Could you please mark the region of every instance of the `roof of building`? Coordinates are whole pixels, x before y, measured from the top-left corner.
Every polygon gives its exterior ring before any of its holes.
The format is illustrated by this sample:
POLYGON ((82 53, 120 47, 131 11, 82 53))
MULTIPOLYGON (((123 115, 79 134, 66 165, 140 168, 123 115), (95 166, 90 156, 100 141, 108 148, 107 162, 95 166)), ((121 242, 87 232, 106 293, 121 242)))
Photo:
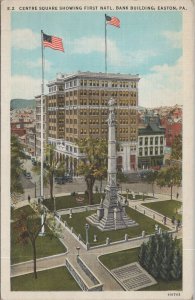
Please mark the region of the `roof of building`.
POLYGON ((153 124, 148 124, 147 126, 143 128, 141 128, 137 129, 139 130, 139 135, 149 135, 160 134, 164 134, 165 132, 165 128, 159 127, 158 125, 151 123, 153 124))
POLYGON ((50 84, 57 83, 62 83, 64 79, 65 82, 67 79, 78 78, 76 77, 90 78, 101 79, 110 80, 108 79, 115 80, 133 80, 140 81, 139 74, 132 75, 132 74, 111 73, 96 72, 92 72, 88 71, 84 72, 79 71, 71 74, 59 73, 58 72, 56 79, 49 81, 47 85, 49 86, 50 84))

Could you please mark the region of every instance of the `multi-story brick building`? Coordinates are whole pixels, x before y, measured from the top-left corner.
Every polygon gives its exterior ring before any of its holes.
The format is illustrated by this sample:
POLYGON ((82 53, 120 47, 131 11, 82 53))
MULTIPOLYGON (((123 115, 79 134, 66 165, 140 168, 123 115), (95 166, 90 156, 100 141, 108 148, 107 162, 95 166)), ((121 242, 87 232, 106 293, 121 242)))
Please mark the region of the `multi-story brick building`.
POLYGON ((166 145, 168 147, 172 147, 172 145, 176 136, 182 134, 182 118, 178 118, 168 117, 166 118, 162 118, 161 121, 161 125, 166 128, 165 129, 166 145))
POLYGON ((138 75, 112 74, 85 72, 79 72, 70 75, 62 74, 58 75, 56 79, 48 83, 49 93, 47 97, 48 111, 48 141, 56 145, 56 149, 58 157, 65 160, 68 168, 74 170, 78 160, 81 156, 77 145, 77 141, 90 136, 98 140, 103 139, 107 139, 108 128, 107 124, 108 110, 108 100, 113 97, 116 101, 117 129, 116 136, 119 143, 118 159, 118 167, 125 172, 129 172, 137 168, 137 163, 137 116, 138 94, 138 83, 140 79, 138 75))

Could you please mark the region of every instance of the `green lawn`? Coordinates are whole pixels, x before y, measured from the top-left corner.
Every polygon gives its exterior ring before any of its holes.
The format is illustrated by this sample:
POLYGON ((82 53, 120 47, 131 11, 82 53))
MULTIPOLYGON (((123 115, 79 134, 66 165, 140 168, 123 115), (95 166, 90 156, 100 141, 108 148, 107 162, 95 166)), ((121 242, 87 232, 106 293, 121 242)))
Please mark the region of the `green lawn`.
MULTIPOLYGON (((64 253, 66 250, 65 246, 60 242, 58 238, 54 237, 51 239, 48 235, 47 233, 51 232, 49 228, 45 227, 46 231, 46 235, 42 237, 38 236, 37 241, 36 239, 37 258, 39 258, 57 254, 62 253, 64 253)), ((30 242, 30 241, 25 245, 20 244, 17 239, 18 235, 18 232, 14 229, 16 222, 12 222, 14 223, 11 223, 11 264, 14 264, 25 261, 32 260, 32 246, 30 242)), ((29 214, 34 213, 30 206, 27 206, 22 208, 18 209, 14 212, 15 216, 18 218, 21 212, 24 211, 28 212, 29 214)))
POLYGON ((29 214, 34 214, 34 211, 30 205, 28 205, 21 208, 17 209, 15 209, 13 210, 11 215, 11 219, 14 221, 16 221, 21 214, 22 213, 27 214, 31 215, 29 214))
MULTIPOLYGON (((110 231, 102 232, 95 227, 91 225, 90 224, 89 233, 89 242, 92 246, 101 244, 105 243, 107 237, 109 237, 110 238, 112 242, 124 239, 126 232, 129 236, 129 238, 132 238, 137 236, 141 236, 143 230, 145 230, 146 234, 149 234, 154 233, 155 224, 157 223, 156 221, 138 212, 131 208, 127 207, 126 206, 126 211, 129 216, 139 224, 139 225, 131 228, 123 229, 115 231, 110 231), (93 242, 94 234, 98 235, 97 236, 97 242, 93 242)), ((74 213, 72 214, 72 218, 70 220, 69 215, 65 215, 61 218, 66 221, 68 223, 69 227, 73 227, 75 232, 78 234, 81 234, 82 239, 85 241, 86 234, 85 231, 86 217, 96 212, 97 211, 87 211, 89 212, 74 213)), ((168 228, 162 225, 159 226, 164 230, 167 230, 168 228)))
POLYGON ((19 276, 12 278, 11 279, 11 290, 14 291, 80 291, 81 289, 65 267, 61 267, 53 269, 38 272, 38 278, 34 280, 34 274, 32 273, 25 275, 19 276))
POLYGON ((181 202, 176 200, 165 200, 167 201, 162 201, 150 203, 147 203, 141 204, 156 211, 170 218, 172 218, 172 216, 175 216, 176 219, 178 219, 182 220, 182 215, 175 212, 179 210, 181 206, 181 202))
MULTIPOLYGON (((70 195, 68 196, 56 197, 56 210, 70 208, 89 205, 88 204, 88 197, 84 194, 82 195, 78 195, 74 196, 70 195), (79 197, 84 199, 84 201, 83 202, 79 202, 75 200, 79 197)), ((47 199, 42 202, 48 207, 48 208, 51 211, 55 210, 54 209, 54 201, 50 199, 47 199)), ((95 195, 94 193, 93 204, 99 204, 101 199, 101 194, 97 193, 95 195)))
MULTIPOLYGON (((99 258, 102 263, 110 270, 115 268, 129 264, 134 262, 138 262, 138 257, 139 249, 141 248, 137 247, 139 248, 130 249, 118 252, 100 256, 99 258)), ((159 291, 178 290, 182 290, 182 280, 174 281, 169 281, 167 282, 160 279, 157 284, 147 287, 139 290, 142 291, 159 291)))
POLYGON ((139 248, 140 247, 136 248, 125 250, 118 252, 108 254, 100 256, 99 259, 109 270, 120 267, 137 261, 138 259, 139 248))

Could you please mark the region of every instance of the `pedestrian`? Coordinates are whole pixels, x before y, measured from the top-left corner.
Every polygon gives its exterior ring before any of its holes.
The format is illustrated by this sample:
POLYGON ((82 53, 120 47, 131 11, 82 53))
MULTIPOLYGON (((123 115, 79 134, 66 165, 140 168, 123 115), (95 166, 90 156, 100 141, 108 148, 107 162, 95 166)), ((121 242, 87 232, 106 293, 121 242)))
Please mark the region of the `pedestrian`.
POLYGON ((178 218, 177 223, 178 229, 180 227, 181 223, 181 222, 178 218))
POLYGON ((174 226, 175 223, 175 216, 172 216, 172 217, 171 221, 174 226))
POLYGON ((167 219, 165 215, 163 218, 163 222, 165 226, 166 225, 166 221, 167 219))
POLYGON ((30 203, 31 198, 29 194, 28 197, 28 202, 30 203))
POLYGON ((176 198, 177 200, 179 196, 179 193, 177 191, 176 198))

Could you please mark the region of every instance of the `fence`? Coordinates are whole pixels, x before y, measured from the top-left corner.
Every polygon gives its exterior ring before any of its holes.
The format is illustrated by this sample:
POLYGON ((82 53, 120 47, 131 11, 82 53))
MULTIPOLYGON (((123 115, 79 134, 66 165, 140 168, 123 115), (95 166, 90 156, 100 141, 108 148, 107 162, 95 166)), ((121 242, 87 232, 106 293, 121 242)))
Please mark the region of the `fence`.
POLYGON ((93 204, 95 205, 90 205, 75 207, 71 208, 61 209, 57 211, 59 213, 57 214, 63 215, 72 213, 76 213, 85 211, 89 211, 97 209, 99 206, 99 204, 93 204))
POLYGON ((103 285, 90 269, 84 262, 80 257, 81 256, 77 256, 77 261, 80 266, 85 273, 91 280, 93 282, 94 286, 89 289, 92 290, 101 291, 103 287, 103 285))
POLYGON ((81 235, 76 232, 73 227, 68 226, 67 222, 66 221, 62 221, 61 218, 61 216, 60 215, 56 215, 56 217, 55 217, 58 222, 71 233, 73 237, 81 243, 84 248, 88 250, 88 249, 87 245, 86 245, 84 240, 82 239, 81 235))

